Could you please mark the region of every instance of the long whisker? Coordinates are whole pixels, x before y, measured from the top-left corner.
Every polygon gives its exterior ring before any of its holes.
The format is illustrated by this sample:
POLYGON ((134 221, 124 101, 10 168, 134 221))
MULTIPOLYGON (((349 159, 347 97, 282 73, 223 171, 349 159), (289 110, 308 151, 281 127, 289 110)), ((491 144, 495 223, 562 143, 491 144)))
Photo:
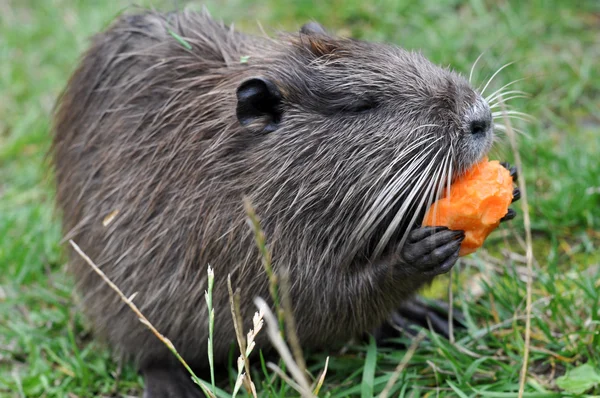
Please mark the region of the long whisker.
MULTIPOLYGON (((436 169, 435 173, 432 177, 431 183, 426 192, 422 197, 417 207, 420 209, 425 203, 428 209, 434 202, 436 197, 439 193, 439 190, 441 183, 444 179, 445 165, 448 159, 449 152, 447 152, 440 164, 436 169)), ((415 211, 413 215, 418 215, 419 211, 415 211)), ((437 205, 433 210, 435 214, 437 209, 437 205)), ((412 219, 410 225, 414 222, 412 219)), ((406 233, 410 232, 407 229, 406 233)))
POLYGON ((527 122, 531 122, 535 121, 535 118, 529 114, 517 111, 495 111, 497 112, 492 112, 492 119, 499 119, 506 116, 510 118, 516 119, 523 120, 527 122))
MULTIPOLYGON (((418 151, 419 156, 412 159, 406 158, 406 155, 411 153, 417 147, 433 139, 431 136, 426 140, 421 139, 402 151, 396 159, 395 164, 401 161, 405 164, 390 178, 390 182, 384 187, 375 199, 358 224, 350 238, 350 242, 358 242, 365 236, 373 231, 381 220, 385 215, 385 211, 389 206, 393 206, 392 200, 396 197, 401 195, 410 181, 410 176, 414 174, 415 170, 431 155, 433 145, 443 137, 440 136, 418 151)), ((380 176, 376 181, 378 182, 383 178, 387 177, 392 169, 390 165, 380 176)), ((419 127, 415 130, 425 127, 436 126, 438 125, 424 125, 419 127)), ((376 184, 371 185, 376 186, 376 184)))
MULTIPOLYGON (((408 162, 406 166, 396 173, 389 184, 384 188, 372 206, 372 210, 365 215, 376 217, 375 223, 385 216, 385 211, 392 203, 397 193, 402 191, 409 183, 409 178, 420 165, 424 163, 428 156, 431 155, 432 150, 424 150, 422 154, 419 157, 408 162)), ((373 226, 374 222, 369 222, 368 225, 373 226)))
MULTIPOLYGON (((424 206, 426 203, 427 208, 431 207, 434 201, 440 193, 439 191, 443 184, 444 179, 446 179, 445 173, 447 173, 446 164, 452 163, 448 161, 452 158, 453 152, 451 148, 444 157, 444 160, 439 162, 435 161, 438 165, 434 174, 433 175, 433 181, 428 186, 417 206, 411 205, 408 213, 413 215, 413 216, 407 225, 412 226, 416 221, 417 217, 419 217, 424 206)), ((399 243, 400 248, 404 244, 410 232, 410 228, 407 228, 399 243)), ((437 210, 437 206, 433 209, 435 218, 435 214, 437 210)), ((394 230, 398 226, 393 226, 394 230)))
POLYGON ((479 55, 473 64, 470 70, 469 77, 469 82, 470 84, 472 80, 472 76, 475 68, 478 62, 485 53, 485 51, 479 55))
POLYGON ((505 101, 507 100, 507 96, 514 95, 520 95, 524 97, 530 97, 530 94, 523 91, 517 90, 506 90, 508 91, 504 91, 500 92, 492 97, 487 97, 490 98, 485 101, 489 103, 487 104, 495 104, 500 102, 501 101, 505 101))
MULTIPOLYGON (((445 191, 444 196, 449 198, 451 189, 452 177, 453 177, 452 172, 452 162, 454 150, 454 145, 451 145, 450 149, 448 152, 446 159, 444 163, 444 173, 442 181, 442 189, 445 184, 445 191)), ((437 219, 437 205, 434 209, 434 220, 437 219)))
MULTIPOLYGON (((523 121, 528 123, 532 121, 531 119, 524 118, 516 116, 506 116, 506 118, 510 119, 523 121)), ((494 122, 496 120, 501 120, 502 118, 498 116, 493 118, 494 122)))
MULTIPOLYGON (((496 125, 495 123, 494 128, 499 130, 503 132, 506 132, 507 130, 506 126, 497 124, 496 125)), ((521 134, 530 138, 531 138, 529 135, 522 130, 521 129, 517 129, 513 127, 513 131, 514 130, 520 134, 521 134)))
POLYGON ((515 84, 526 79, 527 78, 519 78, 521 79, 517 79, 506 84, 485 98, 488 103, 498 95, 498 93, 502 93, 502 91, 514 84, 515 84))
MULTIPOLYGON (((393 182, 397 177, 406 172, 411 162, 419 161, 428 154, 428 149, 441 138, 437 138, 420 151, 421 155, 415 159, 407 159, 406 155, 410 154, 413 150, 427 142, 433 140, 433 134, 425 136, 425 139, 421 139, 420 141, 416 141, 411 145, 403 150, 394 160, 380 175, 371 185, 375 187, 383 178, 388 177, 394 166, 404 160, 405 165, 402 167, 392 176, 391 181, 393 182)), ((379 201, 390 187, 389 183, 382 191, 373 205, 377 207, 379 201)))
POLYGON ((511 65, 515 63, 515 61, 514 61, 506 64, 499 68, 490 78, 486 84, 480 92, 482 96, 489 85, 493 80, 502 70, 511 65))
POLYGON ((534 119, 533 116, 523 112, 511 110, 506 110, 508 111, 500 111, 492 112, 492 116, 494 117, 506 115, 515 115, 524 117, 534 119))
MULTIPOLYGON (((451 169, 451 166, 449 160, 453 151, 451 147, 444 157, 444 159, 441 165, 441 170, 442 172, 438 181, 437 176, 433 178, 436 189, 431 189, 427 203, 428 208, 434 205, 433 212, 433 219, 436 220, 437 218, 437 205, 433 204, 437 198, 438 193, 443 193, 443 189, 446 184, 445 180, 448 178, 450 181, 452 177, 447 175, 448 171, 448 165, 451 169)), ((448 191, 445 195, 449 195, 448 191)), ((411 221, 411 223, 415 221, 411 221)))
MULTIPOLYGON (((523 130, 513 127, 511 127, 513 131, 514 131, 530 139, 531 139, 531 137, 527 132, 526 134, 523 130)), ((508 130, 506 126, 499 124, 494 124, 494 129, 501 130, 499 131, 505 132, 508 130)))
MULTIPOLYGON (((432 169, 435 162, 430 162, 428 166, 421 172, 421 175, 414 187, 411 187, 411 190, 405 201, 398 212, 397 212, 392 221, 387 228, 383 236, 375 249, 374 255, 376 256, 380 255, 386 245, 406 213, 409 207, 423 186, 428 181, 428 176, 432 175, 432 169)), ((438 155, 441 152, 442 148, 440 148, 433 157, 434 160, 438 155)), ((405 243, 401 241, 401 244, 405 243)))
POLYGON ((490 109, 499 108, 503 105, 500 103, 504 103, 506 106, 506 102, 507 102, 514 99, 521 98, 523 99, 530 98, 530 96, 520 95, 515 95, 507 97, 506 97, 501 100, 503 101, 499 101, 493 104, 490 104, 490 109))
POLYGON ((522 98, 526 99, 531 97, 530 96, 520 95, 521 94, 517 94, 515 95, 511 95, 506 97, 502 97, 499 99, 491 103, 489 103, 491 109, 491 107, 505 106, 505 107, 509 105, 508 101, 509 101, 516 98, 522 98))
MULTIPOLYGON (((410 176, 418 166, 419 168, 431 154, 431 150, 424 150, 417 159, 408 161, 403 169, 394 175, 391 181, 380 193, 363 217, 355 229, 349 241, 356 243, 360 242, 363 238, 374 231, 378 224, 385 216, 385 210, 394 205, 394 201, 400 200, 397 197, 403 193, 409 183, 410 176)), ((358 249, 358 245, 354 244, 354 250, 358 249)))

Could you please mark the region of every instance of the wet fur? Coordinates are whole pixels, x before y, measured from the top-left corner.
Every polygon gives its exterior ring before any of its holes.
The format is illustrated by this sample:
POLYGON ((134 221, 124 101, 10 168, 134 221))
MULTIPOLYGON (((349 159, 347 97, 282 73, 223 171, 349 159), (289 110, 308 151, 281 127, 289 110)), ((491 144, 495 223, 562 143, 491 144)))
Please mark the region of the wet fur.
MULTIPOLYGON (((186 360, 198 368, 206 368, 207 314, 204 301, 207 264, 215 268, 215 360, 222 365, 235 338, 229 308, 226 281, 228 273, 242 294, 242 318, 249 323, 254 309, 252 297, 268 298, 267 282, 241 200, 246 195, 255 206, 270 244, 276 271, 289 273, 298 334, 303 348, 318 348, 342 343, 379 325, 397 307, 433 278, 397 257, 399 248, 426 208, 452 180, 488 150, 491 142, 475 142, 465 135, 466 121, 481 99, 461 76, 432 64, 421 55, 391 46, 321 35, 284 34, 276 38, 253 37, 232 30, 203 13, 186 12, 166 15, 150 13, 120 17, 108 30, 96 36, 61 97, 55 118, 53 152, 58 185, 57 202, 63 213, 65 236, 74 240, 126 294, 138 293, 134 301, 157 329, 170 338, 186 360), (241 126, 236 117, 236 89, 247 77, 265 76, 275 82, 283 94, 282 118, 277 130, 266 135, 241 126), (118 214, 106 228, 102 223, 104 218, 118 209, 118 214), (169 28, 193 47, 190 51, 169 32, 169 28), (357 112, 364 103, 376 106, 357 112)), ((173 356, 75 253, 69 259, 85 309, 98 335, 106 339, 120 354, 136 361, 141 368, 173 361, 173 356)), ((267 347, 263 334, 257 344, 267 347)))

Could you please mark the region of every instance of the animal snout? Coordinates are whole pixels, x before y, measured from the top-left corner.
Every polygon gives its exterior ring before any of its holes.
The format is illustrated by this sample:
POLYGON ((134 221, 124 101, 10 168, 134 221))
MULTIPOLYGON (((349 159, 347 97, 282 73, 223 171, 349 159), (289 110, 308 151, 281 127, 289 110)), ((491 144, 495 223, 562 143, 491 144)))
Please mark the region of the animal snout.
POLYGON ((470 133, 474 135, 486 135, 491 126, 491 118, 479 118, 477 119, 470 121, 469 132, 470 133))
POLYGON ((492 113, 487 103, 481 98, 479 98, 467 118, 467 132, 475 136, 487 136, 492 134, 492 113))

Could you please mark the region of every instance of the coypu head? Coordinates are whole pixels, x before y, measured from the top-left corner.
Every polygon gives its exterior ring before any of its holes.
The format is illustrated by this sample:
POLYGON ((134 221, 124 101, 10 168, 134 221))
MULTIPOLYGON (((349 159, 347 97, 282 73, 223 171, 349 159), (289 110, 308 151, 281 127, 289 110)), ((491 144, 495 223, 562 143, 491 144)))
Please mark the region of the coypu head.
MULTIPOLYGON (((282 38, 287 47, 259 73, 244 80, 237 88, 237 119, 248 133, 263 135, 254 157, 257 164, 264 163, 266 179, 254 195, 267 195, 265 186, 273 183, 276 188, 269 204, 281 214, 321 225, 325 230, 314 231, 313 237, 328 236, 327 250, 338 248, 340 252, 355 257, 360 253, 369 258, 382 254, 392 244, 401 242, 410 228, 419 223, 428 205, 438 198, 455 178, 482 158, 490 150, 493 139, 492 115, 488 105, 462 76, 433 64, 420 54, 389 45, 333 37, 316 23, 304 25, 299 34, 282 38), (293 207, 294 211, 275 205, 276 200, 293 207), (338 224, 347 225, 344 230, 334 231, 338 224)), ((291 226, 298 224, 287 220, 282 225, 291 226)))

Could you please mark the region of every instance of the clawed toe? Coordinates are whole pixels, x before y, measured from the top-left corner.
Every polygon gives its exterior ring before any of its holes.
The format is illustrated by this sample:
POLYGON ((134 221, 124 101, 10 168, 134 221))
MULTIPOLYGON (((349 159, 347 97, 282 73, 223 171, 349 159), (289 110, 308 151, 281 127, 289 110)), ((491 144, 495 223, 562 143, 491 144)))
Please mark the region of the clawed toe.
POLYGON ((427 264, 431 268, 423 270, 426 276, 434 276, 448 272, 457 261, 461 244, 464 238, 464 232, 461 237, 433 250, 429 255, 424 256, 423 260, 423 264, 427 264))
POLYGON ((460 241, 454 242, 450 244, 446 250, 451 254, 447 257, 439 264, 436 262, 432 268, 424 272, 425 275, 431 277, 446 273, 450 271, 458 259, 461 245, 462 239, 460 241))
POLYGON ((503 218, 500 219, 500 222, 505 222, 514 219, 516 216, 516 211, 510 208, 509 208, 506 214, 503 218))
POLYGON ((513 195, 512 202, 513 203, 517 201, 521 198, 521 193, 519 188, 515 188, 513 191, 513 195))
POLYGON ((439 232, 448 230, 448 228, 444 226, 426 226, 428 227, 423 227, 415 229, 411 231, 408 237, 408 243, 415 243, 433 235, 439 232))
MULTIPOLYGON (((518 176, 518 172, 516 167, 510 166, 510 164, 506 162, 501 162, 502 166, 509 170, 511 176, 516 183, 518 176)), ((505 222, 513 219, 517 216, 515 210, 509 208, 506 215, 499 222, 505 222)), ((511 204, 521 199, 521 191, 517 186, 513 191, 511 204)))
POLYGON ((425 227, 416 229, 410 233, 407 244, 403 247, 401 256, 404 261, 411 264, 418 264, 420 268, 420 272, 425 276, 434 276, 448 272, 456 262, 461 244, 465 237, 464 231, 452 231, 444 227, 425 227))
POLYGON ((407 250, 408 259, 406 260, 413 261, 422 258, 431 258, 431 260, 423 262, 429 262, 447 258, 451 253, 447 251, 447 246, 450 244, 456 243, 458 239, 464 238, 464 231, 454 231, 446 229, 431 235, 427 236, 420 240, 413 243, 407 250))
MULTIPOLYGON (((427 328, 444 337, 449 339, 450 331, 450 327, 448 321, 449 305, 443 302, 434 300, 430 302, 426 302, 419 298, 414 299, 405 303, 397 310, 393 312, 387 322, 378 329, 375 334, 378 344, 382 345, 389 344, 384 341, 405 334, 414 337, 420 328, 427 328)), ((460 311, 453 309, 452 327, 456 329, 464 327, 464 317, 460 311)))
POLYGON ((516 167, 512 166, 507 162, 501 162, 500 164, 509 171, 510 174, 513 179, 513 181, 517 181, 518 179, 518 171, 516 167))

